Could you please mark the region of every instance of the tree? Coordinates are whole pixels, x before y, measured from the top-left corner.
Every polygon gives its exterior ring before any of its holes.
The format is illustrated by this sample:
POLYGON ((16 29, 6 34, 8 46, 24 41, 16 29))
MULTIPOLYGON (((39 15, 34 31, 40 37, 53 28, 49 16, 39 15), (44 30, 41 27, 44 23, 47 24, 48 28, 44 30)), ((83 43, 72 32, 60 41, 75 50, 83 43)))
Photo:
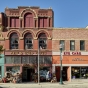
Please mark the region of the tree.
POLYGON ((4 50, 3 47, 3 45, 0 45, 0 58, 2 58, 2 56, 1 55, 4 50))

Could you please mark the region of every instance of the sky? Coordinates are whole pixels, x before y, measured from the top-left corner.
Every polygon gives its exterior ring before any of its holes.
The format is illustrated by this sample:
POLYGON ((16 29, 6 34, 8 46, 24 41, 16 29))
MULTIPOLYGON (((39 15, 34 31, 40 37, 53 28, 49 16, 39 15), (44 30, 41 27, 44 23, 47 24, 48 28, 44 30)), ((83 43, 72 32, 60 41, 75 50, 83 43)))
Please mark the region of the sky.
POLYGON ((54 27, 57 28, 85 28, 88 24, 88 0, 0 0, 0 12, 4 12, 4 10, 6 7, 11 8, 17 8, 19 6, 39 6, 41 8, 46 8, 44 9, 51 7, 52 7, 52 8, 54 12, 54 27))

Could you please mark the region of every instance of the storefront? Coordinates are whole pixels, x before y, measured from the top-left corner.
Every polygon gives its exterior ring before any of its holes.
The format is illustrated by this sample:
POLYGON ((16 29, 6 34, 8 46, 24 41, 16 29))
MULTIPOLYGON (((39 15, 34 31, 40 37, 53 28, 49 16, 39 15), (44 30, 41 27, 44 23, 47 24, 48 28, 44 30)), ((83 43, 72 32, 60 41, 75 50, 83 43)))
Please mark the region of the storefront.
POLYGON ((88 77, 88 66, 79 66, 81 67, 77 66, 79 67, 76 66, 75 67, 71 67, 71 71, 72 79, 87 79, 88 77))
POLYGON ((4 54, 2 54, 0 60, 0 78, 3 78, 4 76, 4 54))
MULTIPOLYGON (((88 77, 88 59, 87 52, 63 52, 63 56, 62 63, 64 73, 63 71, 62 74, 63 76, 65 71, 65 75, 67 75, 66 78, 69 82, 70 81, 73 79, 87 79, 88 77), (66 67, 67 69, 68 70, 65 69, 66 67)), ((55 72, 58 80, 59 82, 60 77, 60 53, 58 53, 59 56, 55 55, 53 55, 53 62, 52 67, 53 65, 52 69, 53 67, 52 71, 55 72)))
MULTIPOLYGON (((37 73, 38 65, 38 57, 37 52, 32 52, 34 51, 28 52, 23 52, 25 51, 16 52, 18 51, 11 52, 7 51, 6 53, 5 51, 5 72, 10 71, 12 72, 12 74, 18 73, 22 73, 23 75, 22 74, 23 81, 32 81, 32 75, 35 73, 37 73)), ((40 70, 50 70, 52 66, 52 59, 51 52, 40 52, 39 56, 40 70)))

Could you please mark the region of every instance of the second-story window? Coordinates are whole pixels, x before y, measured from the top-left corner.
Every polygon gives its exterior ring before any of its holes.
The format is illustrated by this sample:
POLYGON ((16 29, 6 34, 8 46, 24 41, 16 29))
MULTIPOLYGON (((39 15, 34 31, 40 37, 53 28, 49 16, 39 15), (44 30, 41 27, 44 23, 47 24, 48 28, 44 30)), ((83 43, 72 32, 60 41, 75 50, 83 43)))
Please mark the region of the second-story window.
POLYGON ((70 40, 70 50, 75 50, 75 41, 74 40, 70 40))
POLYGON ((18 43, 19 39, 17 34, 16 33, 12 33, 10 37, 10 49, 18 49, 18 45, 20 45, 18 43))
POLYGON ((62 44, 63 48, 64 51, 65 49, 65 41, 64 40, 60 40, 60 44, 62 44))
POLYGON ((42 32, 39 36, 39 48, 42 49, 46 49, 47 47, 47 39, 45 34, 43 33, 42 32))
POLYGON ((32 13, 26 13, 24 16, 24 27, 29 28, 29 27, 33 27, 34 23, 33 22, 33 17, 32 13))
POLYGON ((80 40, 80 50, 85 50, 85 41, 84 40, 80 40))
POLYGON ((47 17, 39 17, 38 22, 38 27, 41 28, 46 28, 48 23, 47 22, 48 18, 47 20, 47 17))
POLYGON ((15 28, 13 27, 18 28, 19 26, 19 17, 11 17, 10 20, 10 27, 15 28))
POLYGON ((24 43, 25 49, 33 49, 33 39, 31 33, 27 33, 24 37, 24 43))

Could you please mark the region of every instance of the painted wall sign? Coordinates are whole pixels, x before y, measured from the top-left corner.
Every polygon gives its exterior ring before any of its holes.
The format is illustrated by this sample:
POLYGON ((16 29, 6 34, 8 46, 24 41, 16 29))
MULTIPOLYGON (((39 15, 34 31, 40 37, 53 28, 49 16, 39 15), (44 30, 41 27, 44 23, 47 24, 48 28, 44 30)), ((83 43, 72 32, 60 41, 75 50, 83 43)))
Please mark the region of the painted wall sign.
POLYGON ((81 55, 81 52, 64 52, 64 55, 81 55))
MULTIPOLYGON (((5 52, 5 55, 38 55, 38 54, 37 50, 36 52, 32 51, 24 51, 26 52, 22 51, 13 51, 11 52, 5 52)), ((50 52, 40 51, 39 55, 52 55, 52 52, 50 52)))
POLYGON ((88 60, 87 60, 80 58, 75 58, 71 60, 74 61, 88 61, 88 60))

